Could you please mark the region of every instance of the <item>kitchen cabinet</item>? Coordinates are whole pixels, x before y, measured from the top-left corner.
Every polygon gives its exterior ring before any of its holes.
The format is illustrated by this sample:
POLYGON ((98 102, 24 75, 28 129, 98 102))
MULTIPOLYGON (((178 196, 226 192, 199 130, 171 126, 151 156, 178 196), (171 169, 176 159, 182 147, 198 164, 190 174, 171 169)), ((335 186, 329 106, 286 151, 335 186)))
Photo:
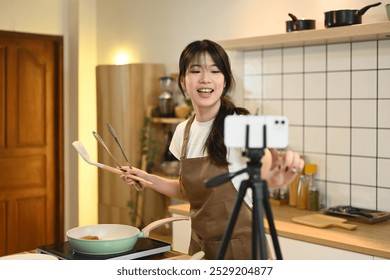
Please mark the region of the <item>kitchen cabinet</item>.
MULTIPOLYGON (((277 231, 283 259, 288 260, 363 260, 386 259, 390 259, 390 238, 388 234, 390 227, 390 221, 386 221, 381 223, 371 225, 358 223, 358 228, 352 231, 336 228, 316 228, 294 223, 291 221, 292 217, 310 214, 314 212, 298 209, 287 206, 272 206, 275 225, 277 231)), ((172 246, 185 253, 189 245, 190 229, 190 220, 186 223, 178 223, 174 224, 172 246)), ((189 208, 188 203, 169 206, 169 212, 173 215, 189 216, 189 208)), ((273 250, 272 240, 270 235, 267 221, 265 220, 264 224, 267 237, 271 249, 273 250)), ((274 252, 272 257, 276 258, 274 252)))
MULTIPOLYGON (((184 220, 182 221, 178 221, 172 224, 172 250, 185 254, 188 254, 188 250, 190 242, 191 232, 191 220, 184 220)), ((182 217, 186 215, 182 215, 173 213, 172 216, 175 217, 182 217)))
MULTIPOLYGON (((123 145, 131 164, 137 167, 141 166, 141 132, 144 126, 144 118, 147 114, 148 108, 157 106, 159 93, 159 78, 165 75, 165 67, 161 64, 129 64, 125 65, 100 65, 96 67, 97 89, 97 128, 99 133, 119 159, 123 158, 108 131, 105 123, 110 123, 115 129, 119 139, 123 145)), ((119 176, 103 170, 98 170, 98 223, 118 223, 129 224, 130 222, 136 226, 145 225, 164 216, 167 210, 166 197, 149 189, 139 192, 123 183, 119 176)), ((104 149, 98 147, 98 161, 107 164, 116 165, 104 149)))
MULTIPOLYGON (((363 254, 345 250, 330 247, 311 243, 292 239, 278 236, 278 238, 281 249, 281 252, 284 260, 373 260, 374 256, 363 254)), ((271 236, 267 234, 267 239, 272 249, 273 248, 271 236)), ((274 252, 272 252, 273 258, 276 259, 274 252)))

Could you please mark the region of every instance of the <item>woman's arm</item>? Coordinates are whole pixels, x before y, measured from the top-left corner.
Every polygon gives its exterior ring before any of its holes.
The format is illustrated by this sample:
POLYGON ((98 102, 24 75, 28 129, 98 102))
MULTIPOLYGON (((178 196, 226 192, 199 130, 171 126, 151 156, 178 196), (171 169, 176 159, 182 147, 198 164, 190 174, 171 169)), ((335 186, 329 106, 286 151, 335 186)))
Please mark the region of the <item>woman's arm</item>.
POLYGON ((167 196, 174 198, 181 198, 179 179, 169 179, 158 176, 157 175, 148 173, 145 171, 134 167, 130 169, 128 166, 122 166, 121 168, 127 171, 121 177, 127 184, 132 185, 135 183, 134 176, 141 178, 147 182, 141 181, 140 180, 140 184, 145 188, 149 188, 154 190, 167 196))

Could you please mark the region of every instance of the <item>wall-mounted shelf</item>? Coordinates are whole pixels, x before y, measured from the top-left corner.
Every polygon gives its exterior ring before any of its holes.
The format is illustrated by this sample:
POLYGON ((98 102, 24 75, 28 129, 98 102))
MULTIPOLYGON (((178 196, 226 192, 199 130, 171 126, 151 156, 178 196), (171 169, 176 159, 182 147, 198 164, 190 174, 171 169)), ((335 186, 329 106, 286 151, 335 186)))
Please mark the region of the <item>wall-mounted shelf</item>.
POLYGON ((390 39, 390 21, 386 22, 369 24, 362 24, 324 29, 298 31, 281 34, 228 40, 218 41, 226 50, 248 50, 269 49, 287 47, 305 46, 327 44, 352 42, 387 39, 390 39))
POLYGON ((175 118, 161 117, 153 117, 152 120, 153 123, 170 124, 178 124, 186 119, 179 118, 175 118))

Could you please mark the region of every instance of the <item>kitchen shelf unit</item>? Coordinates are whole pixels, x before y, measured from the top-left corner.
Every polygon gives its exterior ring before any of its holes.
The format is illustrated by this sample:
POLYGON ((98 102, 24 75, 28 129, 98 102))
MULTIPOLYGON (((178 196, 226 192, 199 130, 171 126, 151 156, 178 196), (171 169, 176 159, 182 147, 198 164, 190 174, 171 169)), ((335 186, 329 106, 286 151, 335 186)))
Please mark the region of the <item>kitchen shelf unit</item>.
POLYGON ((163 159, 164 152, 167 147, 169 141, 167 136, 169 132, 174 132, 176 126, 180 123, 185 120, 184 118, 168 117, 152 117, 151 122, 154 128, 154 136, 152 136, 156 139, 164 139, 164 141, 159 140, 157 144, 158 144, 159 153, 159 157, 156 157, 154 163, 155 169, 154 167, 153 173, 160 176, 172 179, 177 177, 176 176, 172 176, 165 174, 162 170, 161 166, 163 159))
POLYGON ((185 120, 186 119, 181 118, 177 118, 159 117, 153 117, 152 120, 153 123, 158 124, 167 124, 176 125, 185 120))
POLYGON ((290 32, 282 34, 269 35, 219 41, 218 43, 227 50, 233 50, 242 51, 280 48, 315 45, 341 43, 375 40, 390 39, 390 21, 385 22, 366 24, 361 24, 323 29, 319 29, 309 30, 290 32))
MULTIPOLYGON (((138 163, 141 162, 141 147, 140 134, 144 126, 143 119, 147 114, 147 109, 158 105, 159 86, 158 79, 166 74, 164 64, 144 63, 121 65, 97 65, 96 70, 97 92, 97 130, 105 141, 108 147, 112 148, 115 153, 119 152, 113 139, 110 135, 106 126, 107 121, 114 127, 131 163, 138 167, 138 163)), ((138 211, 137 220, 139 216, 145 225, 161 217, 166 209, 165 196, 161 195, 150 189, 142 190, 142 196, 132 188, 125 185, 118 175, 99 169, 98 174, 98 207, 99 211, 98 218, 98 223, 111 223, 130 224, 128 201, 135 201, 135 207, 138 211)), ((110 156, 99 145, 98 152, 98 161, 111 165, 116 166, 110 156)))

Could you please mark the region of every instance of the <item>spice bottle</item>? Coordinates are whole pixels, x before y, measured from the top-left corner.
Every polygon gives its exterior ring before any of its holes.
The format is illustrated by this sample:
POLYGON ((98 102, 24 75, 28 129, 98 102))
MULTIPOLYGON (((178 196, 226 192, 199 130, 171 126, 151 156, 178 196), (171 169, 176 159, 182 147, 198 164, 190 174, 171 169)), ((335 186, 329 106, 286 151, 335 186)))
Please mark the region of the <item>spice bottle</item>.
POLYGON ((299 209, 307 209, 308 197, 308 188, 307 179, 306 175, 301 174, 300 176, 297 193, 297 202, 296 207, 299 209))
POLYGON ((298 187, 300 180, 300 175, 302 174, 298 174, 295 178, 289 185, 289 206, 291 206, 295 207, 297 204, 298 187))
POLYGON ((307 209, 311 211, 317 211, 320 209, 319 194, 314 178, 314 174, 315 175, 317 170, 317 166, 314 164, 307 164, 305 167, 305 173, 307 177, 308 181, 308 200, 307 209))

